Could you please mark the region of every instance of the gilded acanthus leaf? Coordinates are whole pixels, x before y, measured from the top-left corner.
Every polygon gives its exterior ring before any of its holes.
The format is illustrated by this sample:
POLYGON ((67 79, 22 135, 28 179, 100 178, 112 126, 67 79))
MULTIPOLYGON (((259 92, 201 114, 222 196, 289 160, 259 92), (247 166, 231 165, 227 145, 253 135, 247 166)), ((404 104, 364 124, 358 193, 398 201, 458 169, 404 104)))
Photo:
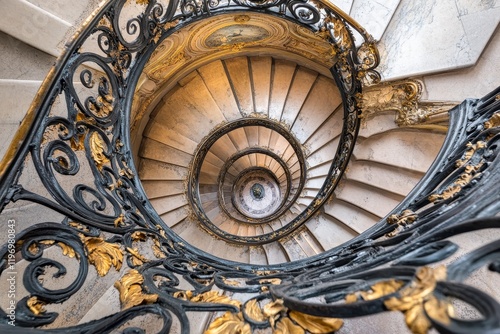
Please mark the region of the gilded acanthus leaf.
POLYGON ((156 258, 166 258, 166 254, 162 251, 160 243, 158 239, 156 237, 153 242, 155 243, 152 245, 152 249, 153 253, 156 258))
POLYGON ((484 123, 484 128, 487 129, 488 129, 500 126, 500 112, 496 112, 491 116, 489 120, 484 123))
POLYGON ((282 312, 286 310, 286 307, 285 307, 282 299, 278 299, 274 301, 267 304, 263 307, 263 315, 267 318, 268 318, 272 328, 273 327, 274 327, 275 322, 279 317, 282 312))
POLYGON ((28 251, 33 254, 35 254, 39 251, 39 247, 38 247, 37 243, 33 242, 33 244, 32 242, 28 248, 28 251))
POLYGON ((371 287, 369 292, 363 291, 360 292, 361 297, 365 300, 374 300, 393 293, 397 291, 405 284, 401 281, 397 281, 393 279, 387 281, 377 282, 371 287))
POLYGON ((121 226, 125 224, 125 218, 124 214, 120 214, 114 221, 114 226, 117 227, 121 226))
POLYGON ((265 305, 263 309, 263 314, 267 317, 272 317, 285 310, 285 307, 282 299, 278 299, 265 305))
POLYGON ((103 165, 108 162, 109 162, 109 160, 104 153, 105 149, 105 144, 103 140, 100 135, 96 132, 93 132, 89 140, 89 141, 91 152, 92 157, 98 169, 102 169, 103 165))
POLYGON ((123 276, 119 281, 115 282, 114 287, 119 290, 120 296, 120 301, 123 309, 127 309, 131 307, 143 304, 147 304, 156 302, 159 296, 155 294, 147 294, 143 293, 142 288, 142 284, 144 280, 143 276, 136 270, 132 269, 123 276))
POLYGON ((240 286, 240 282, 239 282, 235 280, 231 280, 224 277, 222 277, 222 279, 224 283, 225 284, 231 286, 240 286))
POLYGON ((479 171, 485 162, 481 160, 478 164, 474 165, 470 165, 466 166, 463 173, 458 176, 454 183, 449 186, 440 193, 433 194, 428 197, 429 201, 433 203, 437 203, 454 197, 460 193, 464 187, 471 183, 472 180, 480 176, 481 174, 479 171))
POLYGON ((123 250, 120 249, 120 245, 115 243, 111 243, 105 242, 102 238, 90 237, 82 237, 87 250, 89 262, 95 266, 97 271, 100 276, 105 276, 108 272, 112 265, 118 270, 121 268, 124 254, 123 250))
POLYGON ((191 302, 200 303, 212 303, 229 304, 234 306, 238 308, 240 308, 241 304, 241 302, 234 300, 227 296, 220 294, 216 291, 208 291, 203 293, 202 293, 192 297, 190 299, 191 302))
POLYGON ((468 162, 469 162, 472 157, 477 151, 486 147, 486 142, 482 141, 479 141, 475 143, 477 144, 473 144, 470 142, 466 144, 467 149, 462 158, 462 159, 457 160, 456 165, 456 167, 460 167, 464 165, 468 162))
POLYGON ((276 325, 276 327, 272 334, 304 334, 305 332, 303 328, 294 324, 288 317, 283 317, 276 325))
POLYGON ((146 241, 147 239, 147 234, 143 231, 136 231, 132 233, 131 236, 132 241, 146 241))
POLYGON ((427 267, 420 268, 414 281, 400 292, 400 297, 393 297, 384 301, 384 305, 390 310, 400 310, 405 316, 405 320, 408 327, 413 333, 417 334, 426 333, 431 326, 431 323, 425 313, 424 308, 428 311, 429 316, 437 316, 437 320, 445 323, 449 321, 448 316, 451 305, 443 301, 438 301, 433 294, 437 281, 446 280, 446 269, 443 265, 434 269, 427 267))
POLYGON ((138 249, 137 248, 133 248, 127 247, 126 249, 128 253, 129 253, 133 256, 131 257, 132 265, 137 266, 139 266, 148 261, 145 257, 140 254, 138 249))
POLYGON ((33 314, 38 315, 46 312, 44 308, 45 303, 42 302, 38 300, 39 299, 35 296, 31 297, 27 300, 27 305, 33 314))
POLYGON ((258 300, 253 299, 249 301, 248 301, 246 305, 245 306, 245 312, 249 317, 255 321, 262 322, 266 320, 266 318, 263 313, 257 301, 258 300))
POLYGON ((241 312, 236 314, 228 311, 222 316, 217 318, 211 323, 209 327, 205 332, 205 334, 226 334, 230 333, 239 334, 251 334, 251 329, 250 325, 244 322, 241 312))
POLYGON ((388 233, 387 232, 387 237, 392 237, 398 234, 400 230, 401 230, 407 225, 411 224, 416 221, 417 217, 418 219, 418 214, 415 213, 411 210, 407 209, 398 214, 393 214, 389 216, 386 220, 389 224, 394 225, 398 225, 398 227, 392 231, 388 233))
POLYGON ((262 284, 266 284, 277 285, 281 284, 281 281, 283 281, 279 278, 266 278, 268 279, 263 279, 259 280, 259 283, 262 284))
POLYGON ((62 248, 63 255, 67 256, 71 258, 74 258, 76 255, 75 250, 71 247, 61 242, 58 242, 57 245, 62 248))
POLYGON ((289 314, 290 318, 294 321, 300 326, 309 332, 314 334, 329 333, 334 332, 340 329, 343 324, 343 320, 335 318, 330 318, 314 316, 294 311, 290 311, 289 314))
POLYGON ((346 26, 340 19, 332 19, 333 26, 334 36, 337 40, 345 49, 349 49, 352 45, 350 36, 346 26))

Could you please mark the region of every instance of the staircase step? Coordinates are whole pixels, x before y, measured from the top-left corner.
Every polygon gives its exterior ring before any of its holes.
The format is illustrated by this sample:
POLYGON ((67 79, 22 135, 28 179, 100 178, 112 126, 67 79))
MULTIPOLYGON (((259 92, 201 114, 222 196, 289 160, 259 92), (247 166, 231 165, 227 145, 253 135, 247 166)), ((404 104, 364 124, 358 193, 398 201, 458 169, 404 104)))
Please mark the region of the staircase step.
POLYGON ((324 76, 318 76, 318 77, 304 103, 291 129, 291 131, 297 138, 302 143, 306 141, 318 127, 320 127, 339 106, 342 102, 338 87, 335 84, 331 79, 324 76))
POLYGON ((232 89, 237 101, 241 115, 245 116, 254 112, 254 105, 249 68, 248 57, 235 57, 223 61, 232 89))
POLYGON ((0 30, 39 50, 56 57, 60 55, 61 49, 59 45, 61 41, 66 40, 66 33, 71 28, 72 24, 27 1, 21 0, 1 0, 1 7, 4 12, 9 14, 4 17, 0 22, 0 30))
POLYGON ((328 250, 350 240, 359 234, 357 232, 327 214, 322 213, 309 220, 305 224, 321 245, 324 250, 328 250))

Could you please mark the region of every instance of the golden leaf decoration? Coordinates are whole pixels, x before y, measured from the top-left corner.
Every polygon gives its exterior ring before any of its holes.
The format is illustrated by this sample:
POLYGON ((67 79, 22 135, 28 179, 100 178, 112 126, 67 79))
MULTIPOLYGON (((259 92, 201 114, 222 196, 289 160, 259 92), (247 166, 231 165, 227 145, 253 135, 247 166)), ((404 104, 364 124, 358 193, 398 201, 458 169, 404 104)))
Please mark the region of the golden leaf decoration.
POLYGON ((266 284, 277 285, 281 284, 282 280, 279 278, 266 278, 268 279, 263 279, 259 280, 259 283, 262 284, 266 284))
POLYGON ((117 227, 121 226, 125 224, 125 218, 124 214, 120 214, 114 221, 114 226, 117 227))
POLYGON ((57 245, 62 249, 63 255, 67 256, 71 258, 74 258, 76 255, 75 250, 71 247, 61 242, 58 242, 57 245))
POLYGON ((208 291, 201 294, 199 294, 190 298, 190 301, 196 303, 212 303, 229 304, 234 306, 238 308, 240 308, 241 304, 241 302, 234 300, 227 296, 220 294, 216 291, 208 291))
POLYGON ((245 311, 248 316, 255 321, 262 322, 266 320, 266 318, 263 313, 257 301, 258 300, 253 299, 249 301, 248 301, 246 305, 245 306, 245 311))
POLYGON ((378 282, 371 286, 371 291, 368 292, 364 291, 360 292, 362 298, 367 301, 374 300, 393 293, 397 291, 405 284, 401 281, 397 281, 391 278, 391 280, 378 282))
MULTIPOLYGON (((467 149, 462 158, 456 161, 456 167, 460 167, 464 165, 468 162, 469 162, 473 155, 480 149, 482 149, 486 147, 486 142, 482 141, 479 141, 475 143, 477 144, 473 144, 469 141, 466 145, 467 149)), ((499 116, 500 118, 500 113, 499 116)))
POLYGON ((500 112, 495 112, 490 118, 489 120, 484 123, 484 128, 487 129, 488 129, 500 126, 500 112))
POLYGON ((36 296, 32 296, 34 297, 30 297, 27 301, 27 305, 33 314, 38 315, 42 313, 45 313, 46 311, 44 308, 45 303, 41 301, 40 302, 36 296))
POLYGON ((189 300, 193 297, 193 293, 191 290, 188 290, 184 291, 178 291, 173 294, 173 297, 176 298, 184 300, 189 300))
POLYGON ((356 302, 358 299, 357 295, 353 293, 354 294, 348 294, 345 296, 345 300, 346 304, 348 304, 356 302))
POLYGON ((131 260, 133 265, 135 266, 139 266, 148 261, 145 257, 140 254, 137 248, 133 248, 127 247, 126 250, 132 255, 131 260))
POLYGON ((284 317, 277 323, 276 328, 273 332, 273 334, 304 334, 305 332, 303 328, 294 324, 288 317, 284 317))
POLYGON ((87 250, 89 263, 93 264, 96 268, 97 271, 100 276, 105 276, 108 272, 112 265, 119 271, 122 265, 124 253, 120 248, 120 245, 116 243, 111 243, 105 242, 102 238, 90 237, 84 237, 83 240, 87 250))
POLYGON ((263 309, 263 314, 267 317, 272 317, 285 310, 285 307, 282 299, 278 299, 265 305, 263 309))
POLYGON ((90 143, 91 155, 97 167, 101 170, 104 164, 108 162, 109 162, 109 160, 104 153, 105 149, 105 144, 103 140, 100 135, 96 132, 93 132, 90 138, 89 143, 90 143))
POLYGON ((143 231, 135 231, 135 232, 131 234, 131 237, 132 241, 146 241, 147 239, 147 234, 143 231))
POLYGON ((408 286, 400 292, 400 297, 393 297, 384 301, 384 305, 390 310, 400 310, 405 316, 405 321, 409 329, 416 334, 426 333, 431 326, 431 323, 425 313, 424 308, 428 311, 429 316, 436 316, 438 320, 445 323, 449 322, 448 315, 451 309, 451 305, 443 301, 439 301, 433 294, 437 281, 446 280, 446 267, 442 266, 435 268, 423 267, 418 270, 414 281, 408 286))
POLYGON ((251 334, 251 326, 243 321, 243 317, 241 313, 232 313, 228 311, 222 316, 217 318, 211 323, 209 327, 205 332, 205 334, 224 334, 228 333, 235 334, 251 334))
POLYGON ((132 269, 123 276, 119 281, 115 282, 114 287, 119 290, 120 297, 120 301, 123 309, 128 309, 128 308, 142 304, 147 304, 156 302, 159 296, 155 294, 147 294, 143 293, 142 288, 142 284, 144 280, 143 276, 136 270, 132 269))
POLYGON ((156 258, 166 258, 166 254, 161 250, 161 246, 159 241, 156 237, 154 240, 154 244, 152 245, 152 249, 153 253, 156 258))
POLYGON ((289 314, 290 318, 296 322, 300 326, 311 333, 317 334, 334 332, 340 329, 343 325, 343 320, 335 318, 330 318, 314 316, 294 311, 291 311, 289 314))
POLYGON ((224 277, 222 277, 222 282, 223 280, 224 284, 231 286, 240 286, 240 283, 238 281, 234 280, 227 279, 224 277))
POLYGON ((280 315, 281 312, 286 310, 282 299, 278 299, 274 301, 267 304, 263 307, 263 312, 264 316, 268 318, 272 328, 273 327, 274 327, 275 322, 280 315))
POLYGON ((38 247, 37 243, 33 242, 33 244, 32 242, 28 248, 28 251, 33 254, 35 254, 39 251, 39 247, 38 247))

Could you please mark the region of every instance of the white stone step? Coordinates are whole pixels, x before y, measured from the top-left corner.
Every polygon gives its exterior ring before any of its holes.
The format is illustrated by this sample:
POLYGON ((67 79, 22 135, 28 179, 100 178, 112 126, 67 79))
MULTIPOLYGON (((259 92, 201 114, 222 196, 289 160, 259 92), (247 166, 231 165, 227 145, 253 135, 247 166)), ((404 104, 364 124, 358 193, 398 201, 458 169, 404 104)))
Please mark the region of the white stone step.
POLYGON ((60 42, 66 39, 66 35, 72 24, 30 2, 23 0, 0 0, 0 7, 6 14, 0 22, 0 30, 8 34, 37 49, 56 57, 60 55, 62 48, 60 42))
POLYGON ((248 115, 254 112, 254 104, 252 90, 251 79, 249 71, 249 62, 247 57, 235 57, 223 61, 225 69, 239 108, 241 114, 244 116, 248 115))
POLYGON ((256 113, 268 115, 268 109, 270 92, 271 84, 272 62, 272 57, 250 57, 250 63, 252 83, 252 89, 254 98, 255 110, 256 113))
POLYGON ((356 206, 346 201, 337 198, 333 198, 330 202, 325 203, 323 207, 325 212, 326 213, 337 220, 345 224, 350 228, 360 234, 372 226, 379 221, 380 221, 380 217, 366 210, 362 207, 356 206))
POLYGON ((428 132, 424 136, 418 132, 405 131, 404 129, 399 129, 376 136, 373 136, 367 139, 358 139, 353 154, 357 160, 364 160, 373 161, 393 166, 397 166, 419 172, 425 172, 433 161, 440 149, 444 138, 443 134, 428 132))
POLYGON ((296 64, 292 62, 284 60, 275 59, 274 64, 274 70, 273 81, 270 98, 269 105, 269 118, 279 121, 281 120, 281 117, 284 107, 289 91, 291 85, 293 80, 296 69, 296 64))
POLYGON ((178 209, 188 204, 185 194, 179 194, 177 195, 167 196, 153 199, 149 200, 159 215, 163 215, 164 214, 178 209))
POLYGON ((236 101, 224 67, 221 61, 215 61, 199 68, 198 72, 202 78, 208 90, 211 94, 213 99, 216 103, 223 114, 225 119, 229 121, 235 120, 241 117, 238 107, 238 105, 236 101))
POLYGON ((325 213, 320 213, 305 223, 307 227, 322 246, 324 250, 328 250, 350 240, 359 234, 357 232, 344 223, 339 221, 325 213))
POLYGON ((307 98, 302 106, 298 115, 291 129, 292 132, 301 143, 303 143, 329 118, 331 114, 335 112, 342 102, 338 87, 335 84, 333 80, 324 76, 318 76, 307 98))
POLYGON ((190 163, 193 157, 191 154, 186 153, 182 151, 160 142, 148 138, 144 138, 142 142, 142 146, 139 154, 141 158, 147 158, 153 160, 164 162, 175 165, 183 167, 187 167, 190 163))
POLYGON ((303 106, 305 101, 309 94, 318 76, 317 72, 312 71, 303 67, 299 67, 295 73, 294 78, 287 97, 280 120, 291 127, 294 123, 299 112, 303 106))

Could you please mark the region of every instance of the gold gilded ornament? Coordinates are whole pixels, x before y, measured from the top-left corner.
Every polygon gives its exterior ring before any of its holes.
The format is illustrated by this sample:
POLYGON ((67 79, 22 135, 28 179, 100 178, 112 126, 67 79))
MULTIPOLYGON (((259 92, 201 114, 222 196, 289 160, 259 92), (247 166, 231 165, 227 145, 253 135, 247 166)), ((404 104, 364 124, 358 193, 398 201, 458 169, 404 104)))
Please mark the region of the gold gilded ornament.
POLYGON ((222 316, 217 318, 211 323, 209 327, 205 332, 205 334, 229 334, 227 333, 236 334, 251 334, 251 326, 243 321, 243 317, 241 313, 232 313, 228 311, 222 316))
POLYGON ((343 320, 335 318, 330 318, 314 316, 294 311, 290 311, 289 316, 294 321, 300 326, 309 332, 315 334, 329 333, 334 332, 340 329, 343 325, 343 320))
POLYGON ((119 271, 122 265, 123 257, 124 255, 123 250, 120 249, 120 245, 116 243, 111 243, 105 242, 102 238, 90 237, 84 237, 83 241, 87 250, 89 263, 93 264, 96 268, 97 271, 100 276, 105 276, 108 272, 112 265, 119 271))
POLYGON ((147 304, 156 302, 159 296, 155 294, 147 294, 143 293, 142 288, 142 284, 144 280, 143 276, 136 270, 132 269, 122 277, 119 281, 115 282, 114 287, 118 289, 120 296, 120 301, 123 309, 128 309, 128 308, 142 304, 147 304))

